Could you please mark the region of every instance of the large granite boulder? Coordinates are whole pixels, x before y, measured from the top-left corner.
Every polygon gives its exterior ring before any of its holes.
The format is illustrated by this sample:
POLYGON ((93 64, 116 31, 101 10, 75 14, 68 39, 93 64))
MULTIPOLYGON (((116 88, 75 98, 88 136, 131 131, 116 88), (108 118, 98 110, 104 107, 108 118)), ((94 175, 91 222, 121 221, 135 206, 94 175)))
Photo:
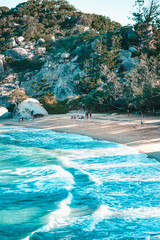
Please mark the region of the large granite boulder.
POLYGON ((0 117, 4 115, 4 114, 8 112, 7 108, 0 106, 0 117))
POLYGON ((12 117, 12 113, 11 112, 8 112, 4 113, 1 117, 0 115, 0 119, 8 119, 12 117))
POLYGON ((35 117, 40 117, 48 115, 47 111, 44 108, 39 102, 39 101, 33 98, 29 98, 23 101, 24 102, 19 103, 17 107, 15 107, 13 115, 14 120, 15 119, 22 119, 20 118, 26 119, 30 119, 30 120, 34 118, 35 117))
POLYGON ((20 47, 16 47, 18 48, 8 49, 5 51, 5 55, 10 56, 13 58, 20 60, 27 58, 31 58, 30 57, 31 54, 25 49, 20 47))

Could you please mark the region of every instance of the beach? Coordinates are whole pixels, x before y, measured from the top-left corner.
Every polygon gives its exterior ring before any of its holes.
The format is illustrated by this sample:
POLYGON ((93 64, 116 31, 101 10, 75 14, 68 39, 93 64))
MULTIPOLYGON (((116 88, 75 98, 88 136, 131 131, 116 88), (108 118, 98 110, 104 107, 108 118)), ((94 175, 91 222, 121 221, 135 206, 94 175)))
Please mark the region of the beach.
POLYGON ((37 128, 59 132, 73 133, 90 136, 95 139, 107 140, 108 141, 120 143, 132 147, 136 149, 141 153, 146 153, 150 157, 155 158, 160 161, 160 116, 145 116, 143 119, 144 124, 141 127, 141 121, 142 119, 140 115, 130 114, 129 116, 126 114, 115 114, 117 113, 109 114, 95 114, 93 113, 91 118, 85 119, 78 119, 83 115, 84 117, 84 112, 73 111, 67 114, 50 115, 40 118, 36 118, 32 120, 25 120, 22 122, 13 121, 12 119, 2 120, 0 122, 0 126, 4 125, 17 126, 22 126, 32 128, 37 128), (76 115, 76 119, 72 118, 76 115))

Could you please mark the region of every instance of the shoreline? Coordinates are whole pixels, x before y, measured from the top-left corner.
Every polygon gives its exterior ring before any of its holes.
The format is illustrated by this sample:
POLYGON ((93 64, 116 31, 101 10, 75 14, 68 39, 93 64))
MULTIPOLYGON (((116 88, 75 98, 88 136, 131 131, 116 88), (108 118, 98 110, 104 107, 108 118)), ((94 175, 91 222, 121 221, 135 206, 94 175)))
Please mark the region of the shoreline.
POLYGON ((42 118, 38 118, 31 121, 27 120, 20 122, 16 122, 12 119, 2 120, 0 122, 0 126, 18 126, 30 128, 37 128, 47 130, 52 130, 56 132, 61 132, 77 134, 89 136, 95 139, 100 140, 104 140, 123 144, 133 148, 137 149, 139 153, 143 153, 147 154, 149 158, 154 158, 160 162, 160 118, 158 117, 148 116, 144 118, 144 125, 145 126, 141 127, 141 117, 130 114, 130 117, 126 114, 114 114, 110 115, 106 114, 92 114, 92 118, 87 120, 86 119, 82 120, 78 119, 71 119, 71 116, 76 115, 84 115, 84 112, 77 112, 73 111, 67 114, 55 115, 49 115, 42 118))

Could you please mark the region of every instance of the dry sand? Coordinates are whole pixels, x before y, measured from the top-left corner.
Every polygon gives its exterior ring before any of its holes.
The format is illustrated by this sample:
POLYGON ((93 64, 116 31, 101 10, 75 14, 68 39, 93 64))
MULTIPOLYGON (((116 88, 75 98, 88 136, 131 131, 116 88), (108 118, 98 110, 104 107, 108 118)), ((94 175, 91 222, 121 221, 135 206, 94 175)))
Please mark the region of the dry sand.
POLYGON ((87 120, 71 119, 71 116, 76 115, 84 115, 84 112, 69 112, 71 113, 60 115, 51 115, 31 121, 16 122, 11 119, 5 120, 0 120, 0 126, 4 125, 21 126, 35 128, 45 129, 49 130, 50 129, 54 131, 60 132, 75 133, 90 136, 97 139, 101 139, 124 144, 134 148, 138 150, 139 152, 148 154, 149 157, 153 157, 160 160, 160 117, 155 117, 147 116, 143 119, 144 121, 144 125, 145 126, 141 127, 141 117, 130 114, 128 117, 127 114, 114 114, 110 115, 106 114, 92 114, 92 118, 87 120))

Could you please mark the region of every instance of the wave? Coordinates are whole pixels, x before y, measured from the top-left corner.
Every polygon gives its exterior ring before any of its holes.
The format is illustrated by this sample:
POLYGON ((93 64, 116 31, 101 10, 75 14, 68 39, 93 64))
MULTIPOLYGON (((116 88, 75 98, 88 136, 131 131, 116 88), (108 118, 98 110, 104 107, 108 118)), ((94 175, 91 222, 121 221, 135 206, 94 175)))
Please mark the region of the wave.
POLYGON ((29 240, 31 236, 33 236, 35 233, 48 232, 53 229, 61 227, 69 223, 67 221, 67 217, 71 212, 71 210, 69 206, 67 206, 71 203, 72 199, 72 195, 73 194, 69 193, 67 198, 65 199, 59 203, 59 208, 55 211, 49 214, 48 220, 48 224, 47 224, 41 228, 38 229, 30 234, 30 235, 23 239, 21 240, 29 240))

